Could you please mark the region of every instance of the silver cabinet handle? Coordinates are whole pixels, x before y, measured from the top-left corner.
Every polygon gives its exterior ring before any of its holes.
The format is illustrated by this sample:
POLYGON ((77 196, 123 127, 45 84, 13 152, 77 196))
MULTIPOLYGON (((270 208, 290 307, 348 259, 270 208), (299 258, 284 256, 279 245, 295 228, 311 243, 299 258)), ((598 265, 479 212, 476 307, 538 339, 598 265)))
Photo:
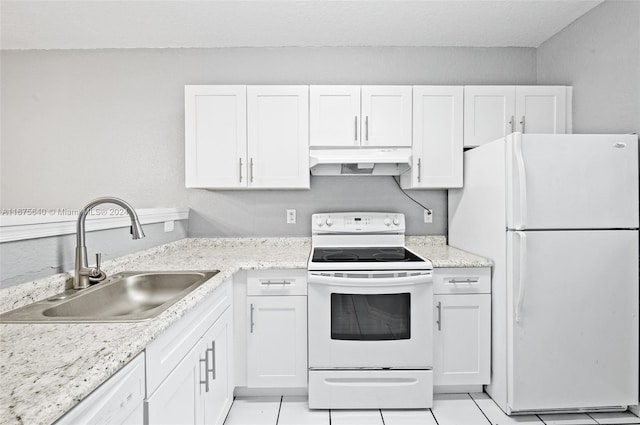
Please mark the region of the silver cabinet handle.
POLYGON ((211 344, 211 348, 207 348, 206 352, 211 352, 212 356, 212 366, 210 369, 207 365, 207 370, 206 368, 207 373, 211 373, 212 379, 212 381, 216 379, 216 360, 215 343, 215 339, 211 344))
POLYGON ((522 132, 524 135, 525 131, 525 116, 522 116, 522 118, 520 122, 520 123, 522 127, 522 132))
POLYGON ((511 126, 511 133, 515 132, 515 120, 513 115, 512 115, 510 120, 509 123, 511 126))
POLYGON ((294 282, 285 280, 276 281, 268 280, 264 281, 265 280, 261 281, 261 285, 290 285, 294 282))
POLYGON ((368 116, 366 116, 365 119, 365 140, 368 141, 369 139, 369 129, 368 120, 368 116))
POLYGON ((243 179, 242 172, 242 158, 239 158, 239 182, 242 182, 242 177, 243 179))
POLYGON ((355 117, 354 115, 355 124, 354 129, 355 127, 354 137, 354 141, 357 141, 358 139, 358 119, 357 114, 355 117))
POLYGON ((254 319, 254 306, 252 303, 250 306, 250 333, 253 333, 254 327, 255 326, 254 319))
POLYGON ((250 182, 253 182, 254 178, 253 171, 253 158, 250 158, 250 163, 249 176, 250 182))
POLYGON ((454 279, 449 279, 449 283, 455 284, 462 283, 470 283, 468 284, 475 283, 479 283, 479 278, 458 279, 453 278, 454 279))
POLYGON ((437 306, 438 314, 438 318, 436 322, 438 326, 438 331, 441 331, 441 312, 442 314, 441 302, 438 302, 437 306))
POLYGON ((417 178, 418 182, 421 182, 421 158, 418 158, 417 166, 418 170, 418 173, 417 178))
POLYGON ((199 360, 200 364, 199 375, 201 378, 202 374, 202 365, 204 362, 205 366, 205 379, 200 378, 199 384, 200 383, 205 385, 205 391, 209 393, 209 388, 208 367, 208 355, 209 351, 208 348, 205 352, 205 358, 200 358, 199 360))

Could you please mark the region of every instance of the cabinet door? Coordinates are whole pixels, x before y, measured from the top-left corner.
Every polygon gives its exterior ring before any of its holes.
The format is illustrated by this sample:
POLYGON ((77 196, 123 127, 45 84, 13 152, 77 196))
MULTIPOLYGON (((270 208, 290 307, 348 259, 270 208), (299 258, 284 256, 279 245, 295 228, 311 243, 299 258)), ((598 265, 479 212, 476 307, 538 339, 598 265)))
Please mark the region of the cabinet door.
POLYGON ((488 384, 490 380, 490 309, 491 295, 487 294, 473 295, 440 295, 434 296, 435 307, 434 312, 434 385, 479 385, 488 384))
POLYGON ((146 401, 147 419, 146 423, 150 425, 199 424, 203 422, 201 403, 201 395, 205 390, 204 384, 200 383, 206 374, 204 362, 199 361, 205 357, 201 342, 194 346, 160 386, 146 401))
POLYGON ((447 188, 462 187, 463 181, 463 88, 459 86, 413 86, 413 147, 412 188, 447 188))
POLYGON ((326 147, 357 147, 360 143, 360 86, 310 86, 310 146, 315 147, 319 146, 326 147))
POLYGON ((209 330, 203 337, 203 350, 209 350, 206 357, 207 363, 207 378, 209 382, 209 389, 202 394, 202 408, 204 412, 204 423, 208 425, 222 425, 231 406, 233 399, 233 381, 232 377, 233 365, 233 347, 232 338, 233 332, 232 309, 228 309, 209 330))
POLYGON ((410 147, 412 143, 412 86, 362 86, 361 93, 361 107, 362 111, 361 128, 362 135, 361 140, 361 146, 392 147, 410 147))
POLYGON ((185 153, 186 187, 215 188, 228 188, 247 187, 246 164, 246 86, 185 86, 185 131, 186 149, 185 153))
POLYGON ((307 383, 307 298, 303 296, 248 296, 247 301, 248 323, 247 352, 247 359, 248 387, 306 387, 307 383))
POLYGON ((308 86, 248 86, 247 91, 248 152, 248 187, 253 188, 310 188, 308 125, 308 86))
POLYGON ((566 133, 566 87, 562 86, 516 86, 516 111, 517 131, 524 133, 549 134, 562 134, 566 133))
POLYGON ((515 86, 464 86, 464 147, 474 147, 495 140, 515 131, 515 86))

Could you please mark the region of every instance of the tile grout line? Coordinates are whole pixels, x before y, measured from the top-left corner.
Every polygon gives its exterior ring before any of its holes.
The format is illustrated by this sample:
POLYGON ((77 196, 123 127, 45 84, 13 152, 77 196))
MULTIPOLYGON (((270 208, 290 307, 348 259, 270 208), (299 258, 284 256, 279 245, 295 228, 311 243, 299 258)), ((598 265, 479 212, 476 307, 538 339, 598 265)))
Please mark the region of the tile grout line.
POLYGON ((281 396, 281 400, 280 400, 278 412, 275 425, 278 425, 280 413, 281 411, 283 400, 283 396, 281 396))
POLYGON ((228 419, 228 418, 230 414, 236 399, 235 395, 232 400, 232 402, 227 413, 223 422, 222 421, 223 425, 224 425, 228 419))
POLYGON ((596 419, 591 416, 589 412, 585 412, 588 417, 592 419, 592 420, 596 422, 596 424, 600 424, 600 422, 596 419))
POLYGON ((433 408, 429 408, 429 412, 431 413, 433 418, 436 423, 436 425, 439 425, 439 423, 433 411, 433 408))
POLYGON ((480 407, 477 403, 475 399, 472 397, 470 393, 467 393, 468 396, 473 402, 480 411, 485 418, 489 423, 489 424, 493 425, 493 423, 491 421, 480 407))

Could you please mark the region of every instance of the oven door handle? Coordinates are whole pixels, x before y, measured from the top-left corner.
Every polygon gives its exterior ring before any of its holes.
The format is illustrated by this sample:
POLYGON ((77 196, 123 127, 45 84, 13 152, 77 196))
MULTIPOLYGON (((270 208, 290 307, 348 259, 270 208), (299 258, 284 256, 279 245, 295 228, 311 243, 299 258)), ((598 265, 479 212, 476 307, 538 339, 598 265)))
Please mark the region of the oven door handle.
POLYGON ((321 284, 319 285, 350 287, 355 285, 364 286, 382 286, 386 287, 395 286, 403 286, 430 283, 432 282, 432 272, 423 272, 409 276, 399 277, 389 277, 382 274, 379 277, 374 274, 370 275, 373 277, 360 277, 360 273, 358 277, 342 277, 328 276, 325 274, 318 274, 309 272, 308 284, 321 284))

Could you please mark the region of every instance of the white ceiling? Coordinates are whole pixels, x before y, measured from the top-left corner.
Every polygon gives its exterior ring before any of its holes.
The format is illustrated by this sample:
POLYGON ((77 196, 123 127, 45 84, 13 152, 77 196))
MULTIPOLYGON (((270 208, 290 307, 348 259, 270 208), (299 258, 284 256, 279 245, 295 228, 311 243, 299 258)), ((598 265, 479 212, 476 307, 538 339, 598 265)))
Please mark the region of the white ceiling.
POLYGON ((593 0, 554 0, 536 1, 518 0, 484 1, 325 0, 273 1, 269 0, 251 1, 238 0, 222 1, 201 0, 153 1, 87 0, 61 1, 3 0, 0 4, 0 45, 2 49, 47 49, 237 47, 314 46, 415 46, 536 47, 601 2, 593 0))

